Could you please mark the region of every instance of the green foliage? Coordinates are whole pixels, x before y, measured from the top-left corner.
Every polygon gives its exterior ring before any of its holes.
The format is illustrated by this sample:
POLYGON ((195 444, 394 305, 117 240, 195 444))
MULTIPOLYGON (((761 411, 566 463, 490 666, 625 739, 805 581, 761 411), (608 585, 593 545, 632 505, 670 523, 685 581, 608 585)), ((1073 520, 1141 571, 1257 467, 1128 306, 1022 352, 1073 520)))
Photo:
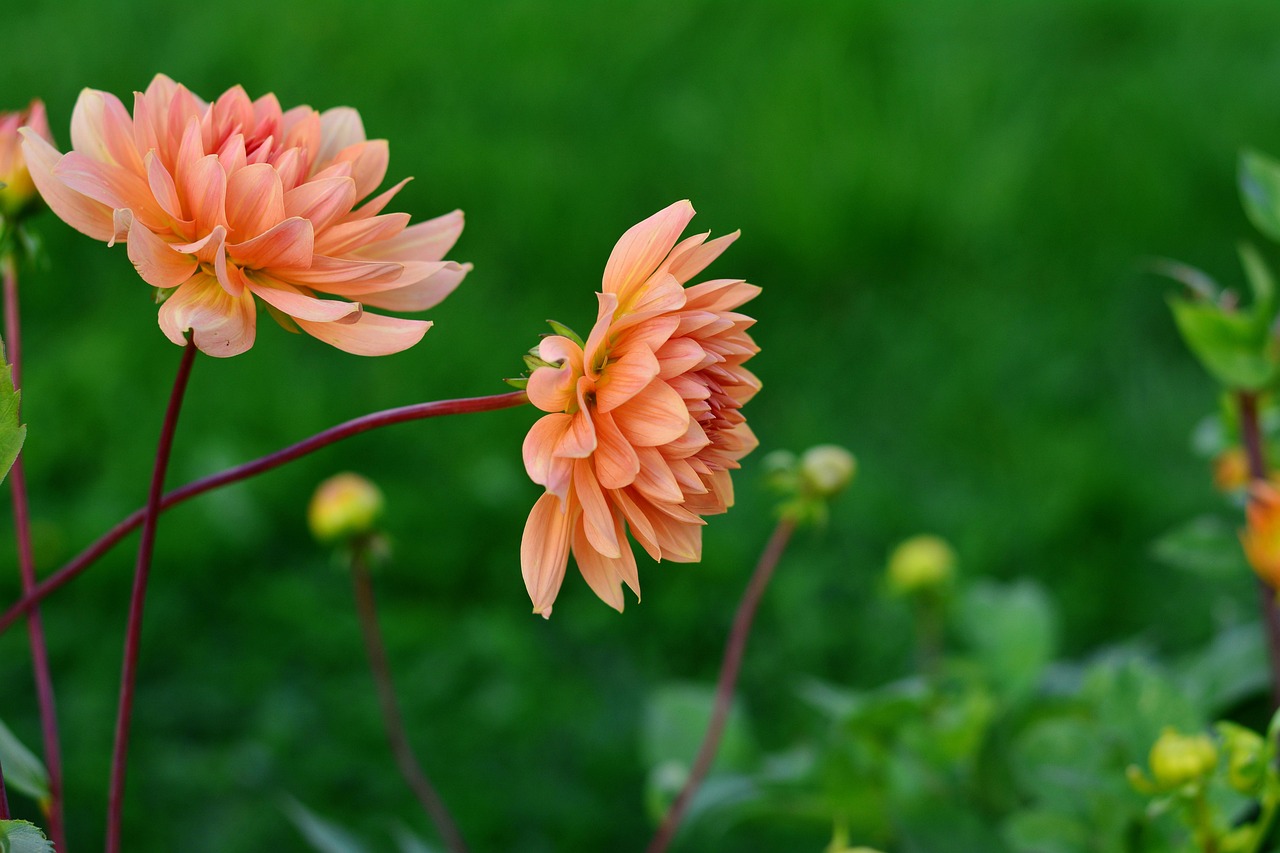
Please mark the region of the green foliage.
POLYGON ((2 482, 20 453, 26 434, 26 426, 19 424, 20 392, 14 390, 11 369, 5 360, 3 343, 0 341, 0 482, 2 482))
POLYGON ((1257 151, 1245 150, 1240 153, 1238 179, 1241 198, 1250 221, 1263 233, 1273 240, 1280 241, 1280 163, 1268 156, 1257 151))
POLYGON ((26 821, 11 821, 0 821, 0 853, 54 853, 54 848, 52 844, 38 827, 26 821))
POLYGON ((12 732, 4 723, 0 720, 0 765, 3 769, 6 787, 30 797, 43 804, 49 798, 49 780, 47 771, 43 764, 12 732))
POLYGON ((320 853, 365 853, 368 849, 358 839, 356 834, 335 822, 321 817, 296 800, 288 797, 282 804, 282 808, 311 847, 320 853))

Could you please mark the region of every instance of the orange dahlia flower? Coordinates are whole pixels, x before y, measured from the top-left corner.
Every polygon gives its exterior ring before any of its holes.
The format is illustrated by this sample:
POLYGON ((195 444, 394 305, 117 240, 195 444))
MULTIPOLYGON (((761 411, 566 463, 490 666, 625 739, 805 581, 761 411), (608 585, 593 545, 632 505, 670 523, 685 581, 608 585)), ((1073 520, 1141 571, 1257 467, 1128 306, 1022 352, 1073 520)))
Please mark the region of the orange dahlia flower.
POLYGON ((38 99, 32 101, 26 110, 15 112, 0 112, 0 219, 18 216, 36 196, 36 191, 23 156, 19 129, 26 125, 37 135, 47 140, 51 137, 44 104, 38 99))
POLYGON ((189 328, 199 349, 213 356, 232 356, 251 348, 255 337, 257 299, 285 328, 298 328, 342 350, 365 356, 395 353, 418 342, 431 323, 365 313, 364 306, 415 312, 434 306, 455 288, 471 266, 443 260, 464 227, 460 210, 410 227, 407 213, 380 213, 406 180, 361 203, 382 184, 389 160, 385 140, 367 140, 359 113, 343 106, 319 113, 304 105, 284 112, 273 94, 252 101, 238 85, 208 104, 164 75, 157 75, 144 93, 135 93, 132 117, 115 95, 86 88, 78 98, 71 120, 72 151, 65 154, 27 130, 23 147, 34 183, 55 213, 81 232, 110 244, 126 242, 129 257, 144 280, 163 292, 158 324, 169 339, 181 345, 189 328))
POLYGON ((640 596, 636 563, 626 536, 627 529, 654 560, 699 561, 703 516, 721 513, 734 502, 729 471, 758 444, 739 409, 761 388, 758 379, 741 365, 759 350, 746 331, 755 321, 733 310, 760 293, 758 286, 727 278, 684 287, 735 240, 738 232, 709 241, 704 233, 676 243, 695 212, 689 202, 681 200, 629 229, 616 244, 605 268, 597 320, 585 343, 561 334, 544 338, 538 349, 543 365, 529 377, 527 392, 534 405, 549 413, 536 422, 524 442, 523 457, 530 478, 547 489, 532 509, 524 530, 521 552, 523 576, 536 613, 549 616, 572 552, 591 590, 616 610, 624 609, 623 583, 640 596))

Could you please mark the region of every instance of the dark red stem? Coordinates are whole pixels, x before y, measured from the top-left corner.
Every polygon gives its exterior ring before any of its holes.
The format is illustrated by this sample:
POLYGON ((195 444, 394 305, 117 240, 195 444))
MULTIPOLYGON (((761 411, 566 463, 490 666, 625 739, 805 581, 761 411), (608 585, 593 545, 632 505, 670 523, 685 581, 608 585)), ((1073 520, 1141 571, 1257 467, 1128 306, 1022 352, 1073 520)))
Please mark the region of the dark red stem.
POLYGON ((468 849, 448 809, 416 757, 410 743, 398 705, 390 665, 379 626, 372 580, 363 547, 357 545, 352 564, 355 599, 364 641, 392 753, 401 773, 431 820, 450 851, 454 853, 467 853, 468 849))
MULTIPOLYGON (((1261 482, 1267 481, 1267 472, 1256 397, 1252 392, 1241 391, 1237 393, 1242 441, 1245 449, 1251 480, 1261 482)), ((1259 577, 1258 582, 1259 604, 1267 640, 1272 686, 1272 709, 1280 708, 1280 610, 1277 606, 1276 590, 1259 577)))
POLYGON ((10 814, 4 780, 3 770, 0 766, 0 820, 10 820, 10 814))
POLYGON ((173 387, 160 434, 143 520, 126 633, 118 711, 110 779, 106 844, 106 853, 119 853, 125 784, 128 743, 146 591, 161 505, 162 491, 181 405, 197 350, 193 340, 188 340, 173 387))
POLYGON ((720 670, 711 719, 685 785, 677 796, 652 840, 646 849, 647 853, 664 853, 673 839, 689 805, 712 765, 729 712, 742 659, 758 605, 795 528, 795 520, 785 515, 778 523, 761 556, 737 609, 720 670))
MULTIPOLYGON (((49 779, 49 833, 56 849, 62 853, 66 851, 64 822, 62 763, 55 698, 42 619, 38 608, 27 610, 27 625, 44 749, 44 757, 49 779)), ((19 453, 9 474, 19 565, 23 595, 29 595, 37 585, 34 555, 32 546, 30 515, 23 454, 19 453)), ((20 319, 16 265, 12 254, 3 258, 3 285, 5 341, 14 389, 21 390, 21 348, 20 319)))
MULTIPOLYGON (((415 420, 448 415, 484 412, 514 407, 528 402, 523 390, 498 395, 421 403, 373 413, 342 423, 280 450, 244 464, 190 483, 167 494, 161 500, 159 509, 164 510, 216 488, 238 482, 280 466, 341 440, 374 429, 415 420)), ((136 510, 16 603, 0 616, 0 634, 28 609, 77 576, 141 523, 145 510, 136 510)))

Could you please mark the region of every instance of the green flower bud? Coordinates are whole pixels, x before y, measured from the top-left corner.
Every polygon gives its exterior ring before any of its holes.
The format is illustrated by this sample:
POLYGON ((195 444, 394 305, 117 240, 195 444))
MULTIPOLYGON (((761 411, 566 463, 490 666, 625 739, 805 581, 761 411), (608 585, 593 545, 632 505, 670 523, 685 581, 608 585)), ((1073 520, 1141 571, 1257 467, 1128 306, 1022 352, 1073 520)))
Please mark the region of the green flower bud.
POLYGON ((1183 735, 1172 727, 1165 727, 1150 751, 1149 759, 1152 775, 1156 784, 1165 789, 1172 789, 1208 776, 1216 767, 1218 760, 1218 750, 1212 739, 1206 734, 1183 735))
POLYGON ((808 490, 821 497, 832 497, 847 487, 852 481, 856 473, 856 460, 852 453, 840 446, 828 444, 815 446, 805 451, 800 460, 800 473, 808 490))
POLYGON ((372 482, 357 474, 346 472, 331 477, 319 486, 313 496, 308 509, 308 521, 312 534, 320 541, 327 544, 368 536, 374 532, 384 506, 383 494, 372 482))
POLYGON ((890 555, 887 570, 889 588, 897 594, 908 595, 939 588, 949 583, 955 573, 956 555, 948 543, 939 537, 931 535, 918 535, 899 544, 890 555))

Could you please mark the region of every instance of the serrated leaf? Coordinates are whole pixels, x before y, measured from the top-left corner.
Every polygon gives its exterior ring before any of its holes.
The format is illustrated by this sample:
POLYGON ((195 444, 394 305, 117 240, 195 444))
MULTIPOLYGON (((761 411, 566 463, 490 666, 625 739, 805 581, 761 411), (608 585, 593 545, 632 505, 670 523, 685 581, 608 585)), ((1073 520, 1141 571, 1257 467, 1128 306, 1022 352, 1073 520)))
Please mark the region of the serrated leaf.
POLYGON ((367 853, 366 849, 360 842, 356 836, 333 821, 322 818, 294 798, 286 798, 282 804, 282 808, 312 848, 323 853, 367 853))
POLYGON ((1280 163, 1264 154, 1246 149, 1240 154, 1238 179, 1242 202, 1248 218, 1262 233, 1275 240, 1280 240, 1280 163))
POLYGON ((1168 301, 1178 328, 1189 348, 1216 379, 1232 390, 1263 390, 1275 376, 1275 360, 1273 356, 1268 322, 1250 313, 1228 311, 1213 303, 1186 299, 1179 296, 1169 296, 1168 301))
POLYGON ((11 789, 42 803, 47 801, 50 795, 48 773, 41 760, 24 745, 18 739, 4 723, 0 720, 0 766, 3 770, 6 787, 11 789))
POLYGON ((20 393, 13 388, 11 369, 4 358, 4 344, 0 340, 0 481, 1 483, 16 460, 25 440, 26 427, 19 424, 19 415, 20 393))
POLYGON ((0 821, 0 853, 54 853, 54 847, 41 830, 33 824, 26 821, 11 821, 0 821))

